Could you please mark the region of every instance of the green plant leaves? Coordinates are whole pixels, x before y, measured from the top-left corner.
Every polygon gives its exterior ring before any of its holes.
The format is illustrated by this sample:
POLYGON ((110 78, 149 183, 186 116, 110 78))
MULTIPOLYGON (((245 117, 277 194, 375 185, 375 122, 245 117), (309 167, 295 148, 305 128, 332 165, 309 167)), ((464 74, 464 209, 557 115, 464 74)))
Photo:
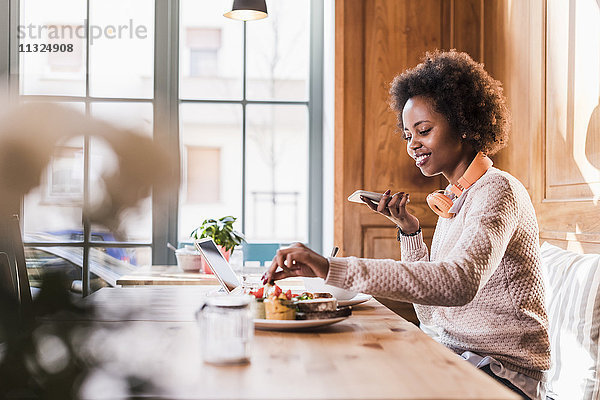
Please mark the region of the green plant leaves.
POLYGON ((191 233, 190 237, 194 239, 200 239, 209 237, 213 239, 216 244, 222 246, 227 251, 231 250, 236 246, 245 241, 245 239, 243 235, 233 229, 233 225, 237 218, 230 216, 226 216, 217 220, 213 219, 207 219, 202 222, 203 223, 191 233))

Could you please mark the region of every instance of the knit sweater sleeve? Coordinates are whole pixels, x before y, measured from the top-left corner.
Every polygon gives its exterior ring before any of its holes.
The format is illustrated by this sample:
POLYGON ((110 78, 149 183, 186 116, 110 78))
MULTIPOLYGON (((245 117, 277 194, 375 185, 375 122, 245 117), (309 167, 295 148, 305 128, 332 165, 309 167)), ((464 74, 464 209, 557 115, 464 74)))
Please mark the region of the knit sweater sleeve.
POLYGON ((417 235, 411 236, 400 235, 401 251, 401 257, 402 261, 408 262, 413 261, 429 261, 429 256, 427 247, 423 239, 422 232, 419 232, 417 235))
MULTIPOLYGON (((464 221, 459 238, 442 260, 436 261, 404 261, 365 259, 353 257, 329 259, 330 266, 326 283, 351 290, 423 305, 460 306, 469 303, 497 268, 517 227, 519 216, 518 198, 510 182, 504 177, 497 177, 481 184, 476 190, 470 190, 470 206, 465 211, 464 221)), ((439 240, 445 240, 441 232, 439 240)))

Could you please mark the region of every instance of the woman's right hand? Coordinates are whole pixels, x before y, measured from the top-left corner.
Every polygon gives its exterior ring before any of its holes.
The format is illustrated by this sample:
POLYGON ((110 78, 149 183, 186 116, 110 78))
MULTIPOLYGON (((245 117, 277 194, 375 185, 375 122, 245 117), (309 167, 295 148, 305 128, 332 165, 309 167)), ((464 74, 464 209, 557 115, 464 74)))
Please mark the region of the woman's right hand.
POLYGON ((391 190, 388 189, 384 194, 378 204, 365 197, 361 196, 361 200, 371 209, 386 217, 393 222, 406 234, 410 234, 416 232, 419 228, 419 220, 413 215, 406 210, 406 205, 409 201, 409 193, 401 192, 396 193, 392 196, 390 196, 391 190))

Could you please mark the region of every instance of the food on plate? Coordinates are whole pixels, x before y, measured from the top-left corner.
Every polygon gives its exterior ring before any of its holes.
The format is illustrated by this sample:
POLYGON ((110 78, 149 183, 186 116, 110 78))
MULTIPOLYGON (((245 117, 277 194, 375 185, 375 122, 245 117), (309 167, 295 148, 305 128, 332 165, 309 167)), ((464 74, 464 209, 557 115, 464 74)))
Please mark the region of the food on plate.
POLYGON ((313 299, 324 298, 333 298, 333 296, 331 293, 325 292, 317 292, 313 293, 313 299))
POLYGON ((253 303, 253 308, 254 318, 259 319, 265 319, 264 292, 265 292, 264 287, 262 287, 255 291, 251 291, 250 294, 254 296, 255 300, 253 303))
POLYGON ((313 294, 309 292, 303 292, 302 294, 294 296, 296 300, 304 300, 313 299, 313 294))
POLYGON ((272 296, 264 300, 265 318, 269 320, 292 320, 296 319, 296 311, 294 303, 291 301, 284 298, 286 297, 276 297, 272 296))
POLYGON ((249 294, 255 297, 254 308, 255 318, 259 319, 278 320, 301 320, 324 319, 351 316, 351 307, 338 307, 337 300, 329 293, 318 293, 304 292, 300 294, 292 294, 291 289, 284 292, 278 285, 267 285, 249 294))
POLYGON ((335 311, 337 308, 337 300, 334 298, 313 298, 315 299, 299 300, 296 303, 299 312, 316 312, 335 311))
POLYGON ((303 320, 326 319, 342 317, 346 317, 351 315, 351 307, 340 307, 335 310, 331 311, 307 312, 296 312, 296 320, 303 320))
POLYGON ((304 292, 300 295, 296 295, 293 297, 295 297, 299 300, 318 299, 319 298, 333 298, 333 294, 325 292, 323 293, 316 292, 314 293, 308 292, 304 292))
POLYGON ((268 297, 264 299, 265 315, 266 319, 271 320, 292 320, 296 319, 296 307, 294 301, 292 301, 292 294, 290 289, 285 293, 276 285, 274 289, 268 297))

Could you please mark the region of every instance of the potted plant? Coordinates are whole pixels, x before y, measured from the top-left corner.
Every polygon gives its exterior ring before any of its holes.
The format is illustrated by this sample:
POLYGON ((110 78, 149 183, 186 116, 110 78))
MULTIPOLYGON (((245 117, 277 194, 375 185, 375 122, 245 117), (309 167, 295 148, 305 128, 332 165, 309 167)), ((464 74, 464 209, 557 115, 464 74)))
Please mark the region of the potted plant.
MULTIPOLYGON (((226 216, 217 220, 213 219, 207 219, 191 233, 190 237, 194 239, 212 238, 213 240, 219 248, 224 257, 228 260, 235 246, 240 245, 245 240, 242 234, 233 229, 233 225, 237 218, 230 216, 226 216)), ((203 263, 203 268, 205 273, 212 273, 206 263, 203 263)))

